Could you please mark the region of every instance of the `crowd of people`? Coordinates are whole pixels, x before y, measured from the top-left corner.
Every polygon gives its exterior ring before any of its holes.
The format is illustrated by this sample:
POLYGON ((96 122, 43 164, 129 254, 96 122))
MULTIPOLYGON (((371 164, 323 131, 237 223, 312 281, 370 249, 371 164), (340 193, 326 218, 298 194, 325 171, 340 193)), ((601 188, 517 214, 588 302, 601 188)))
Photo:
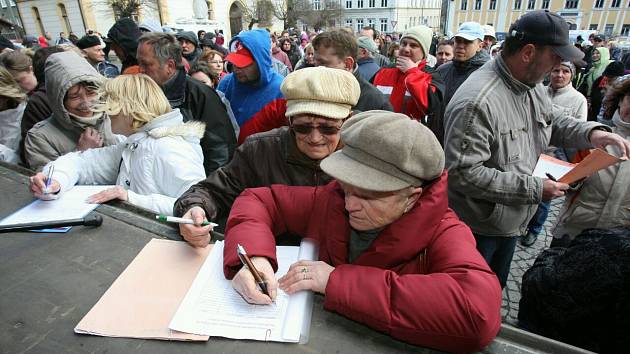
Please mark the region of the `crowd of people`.
MULTIPOLYGON (((119 199, 157 213, 191 218, 195 224, 179 225, 182 238, 195 248, 209 245, 212 226, 202 226, 203 221, 217 221, 225 231, 224 273, 246 302, 269 305, 280 289, 289 293, 307 289, 325 295, 324 307, 409 343, 452 352, 473 352, 489 344, 499 331, 501 299, 518 240, 525 248, 537 242, 552 199, 567 197, 554 232, 553 247, 573 247, 588 228, 612 229, 630 224, 629 167, 622 163, 607 168, 573 186, 531 174, 542 153, 577 162, 593 148, 602 148, 625 160, 630 154, 630 82, 624 74, 630 60, 609 48, 601 35, 571 44, 566 21, 549 11, 530 11, 511 25, 507 38, 499 43, 492 26, 471 22, 462 23, 453 38, 442 38, 426 26, 412 27, 399 34, 383 34, 368 26, 356 33, 348 27, 317 32, 288 30, 277 34, 261 28, 240 32, 226 42, 222 31, 176 32, 151 20, 138 24, 126 17, 117 21, 105 37, 91 30, 81 38, 64 36, 53 42, 48 33, 37 41, 23 40, 24 49, 0 37, 0 160, 31 168, 30 191, 40 199, 54 199, 77 184, 117 185, 88 198, 96 204, 119 199), (312 237, 320 242, 320 261, 295 263, 284 277, 275 279, 277 237, 312 237), (235 252, 237 243, 243 245, 268 284, 269 296, 259 291, 251 273, 243 269, 235 252), (109 61, 111 49, 118 61, 109 61)), ((524 328, 558 338, 544 317, 523 314, 524 328)), ((525 306, 531 312, 541 291, 528 291, 525 306)), ((522 287, 535 288, 540 277, 528 276, 522 287)))

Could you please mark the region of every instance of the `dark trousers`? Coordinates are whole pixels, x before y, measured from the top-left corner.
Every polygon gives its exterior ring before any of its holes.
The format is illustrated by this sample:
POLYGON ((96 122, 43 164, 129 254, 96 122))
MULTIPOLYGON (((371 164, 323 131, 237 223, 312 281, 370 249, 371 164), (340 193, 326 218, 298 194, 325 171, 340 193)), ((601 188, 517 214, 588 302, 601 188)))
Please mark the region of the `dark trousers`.
POLYGON ((517 237, 493 237, 474 234, 477 244, 477 249, 493 271, 498 277, 501 287, 504 288, 506 284, 517 240, 517 237))
POLYGON ((528 225, 528 231, 538 236, 541 232, 548 215, 550 204, 549 200, 546 202, 542 202, 539 204, 536 212, 530 221, 528 225))

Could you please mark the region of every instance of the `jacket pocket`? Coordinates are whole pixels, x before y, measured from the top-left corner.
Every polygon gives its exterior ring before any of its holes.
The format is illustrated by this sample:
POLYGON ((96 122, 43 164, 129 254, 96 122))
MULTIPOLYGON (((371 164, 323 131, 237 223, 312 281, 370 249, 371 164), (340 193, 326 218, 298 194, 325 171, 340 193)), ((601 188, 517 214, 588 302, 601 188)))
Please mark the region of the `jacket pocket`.
POLYGON ((497 162, 499 167, 504 171, 510 170, 510 166, 523 160, 528 144, 527 142, 528 138, 526 127, 516 127, 501 131, 499 144, 497 154, 497 162))

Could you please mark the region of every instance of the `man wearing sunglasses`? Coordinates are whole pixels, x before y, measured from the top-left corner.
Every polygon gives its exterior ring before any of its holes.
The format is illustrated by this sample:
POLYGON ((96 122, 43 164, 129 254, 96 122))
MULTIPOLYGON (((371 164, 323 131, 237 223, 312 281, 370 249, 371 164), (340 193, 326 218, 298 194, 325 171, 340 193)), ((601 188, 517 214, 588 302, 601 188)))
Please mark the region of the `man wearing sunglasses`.
POLYGON ((322 67, 303 68, 288 75, 281 86, 282 92, 286 98, 286 115, 291 125, 251 136, 237 149, 231 162, 208 175, 206 179, 193 186, 175 202, 174 215, 192 218, 196 225, 180 225, 180 232, 186 241, 197 247, 205 247, 210 239, 209 233, 211 226, 199 226, 205 220, 221 221, 226 218, 235 199, 244 189, 281 184, 300 186, 315 186, 327 184, 332 179, 320 169, 319 162, 340 148, 340 129, 345 119, 351 115, 351 108, 357 103, 360 93, 360 86, 353 74, 347 71, 322 67))

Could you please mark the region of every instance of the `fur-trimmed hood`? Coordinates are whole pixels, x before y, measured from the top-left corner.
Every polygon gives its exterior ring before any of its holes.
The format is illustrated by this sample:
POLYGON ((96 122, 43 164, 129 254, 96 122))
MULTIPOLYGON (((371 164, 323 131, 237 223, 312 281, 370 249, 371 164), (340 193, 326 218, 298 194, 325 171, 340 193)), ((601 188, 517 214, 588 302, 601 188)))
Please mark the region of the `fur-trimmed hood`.
POLYGON ((178 108, 173 110, 173 111, 156 118, 141 128, 139 132, 144 132, 153 138, 157 139, 170 136, 180 136, 186 139, 193 138, 200 139, 203 137, 205 130, 205 123, 195 121, 183 122, 183 117, 178 108))

